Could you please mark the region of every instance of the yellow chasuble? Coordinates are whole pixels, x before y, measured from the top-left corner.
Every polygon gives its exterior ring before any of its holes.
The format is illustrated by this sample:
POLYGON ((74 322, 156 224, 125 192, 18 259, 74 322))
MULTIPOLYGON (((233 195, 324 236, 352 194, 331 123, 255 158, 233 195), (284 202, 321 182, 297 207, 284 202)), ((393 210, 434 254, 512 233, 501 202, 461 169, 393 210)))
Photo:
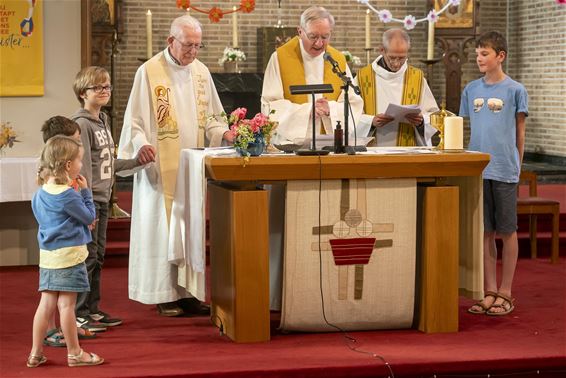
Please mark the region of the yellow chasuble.
MULTIPOLYGON (((151 91, 153 108, 158 128, 157 132, 159 163, 168 224, 170 220, 172 203, 174 198, 180 152, 179 131, 176 119, 175 100, 172 94, 172 85, 166 71, 168 63, 163 52, 150 59, 146 64, 146 69, 151 91)), ((198 131, 197 140, 197 147, 204 147, 204 132, 206 121, 206 110, 209 102, 198 99, 203 92, 204 85, 202 76, 192 72, 194 83, 195 99, 197 106, 198 131)))
MULTIPOLYGON (((300 46, 299 37, 296 36, 276 50, 280 71, 284 94, 284 98, 294 103, 303 104, 308 102, 308 98, 307 94, 295 95, 290 94, 289 86, 294 85, 306 85, 304 70, 304 66, 300 46)), ((332 72, 332 68, 330 64, 324 64, 323 82, 326 84, 331 84, 334 90, 332 93, 323 94, 324 98, 330 101, 336 101, 340 95, 341 91, 342 81, 337 75, 332 72)), ((337 50, 328 45, 326 52, 330 54, 335 61, 338 62, 339 66, 342 71, 346 71, 346 61, 344 56, 337 50)))
MULTIPOLYGON (((372 115, 376 115, 378 110, 376 109, 377 99, 377 91, 375 73, 371 64, 360 69, 357 76, 362 98, 364 101, 364 114, 372 115)), ((420 101, 422 89, 423 77, 423 72, 419 69, 409 65, 405 73, 401 105, 418 105, 420 101)), ((415 146, 414 128, 411 124, 405 123, 399 123, 397 141, 397 146, 415 146)))

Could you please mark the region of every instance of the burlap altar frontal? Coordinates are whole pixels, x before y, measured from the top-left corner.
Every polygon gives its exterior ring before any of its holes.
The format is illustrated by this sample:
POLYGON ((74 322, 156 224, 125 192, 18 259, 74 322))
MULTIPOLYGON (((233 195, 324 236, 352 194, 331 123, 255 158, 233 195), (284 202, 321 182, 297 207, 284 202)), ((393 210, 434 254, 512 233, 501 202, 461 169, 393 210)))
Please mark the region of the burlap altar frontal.
POLYGON ((346 330, 358 330, 408 328, 412 326, 415 292, 416 234, 416 181, 412 179, 345 180, 315 181, 291 181, 287 182, 283 296, 281 326, 283 330, 306 331, 336 331, 324 321, 322 305, 323 301, 327 322, 346 330), (319 224, 319 184, 321 207, 319 224))

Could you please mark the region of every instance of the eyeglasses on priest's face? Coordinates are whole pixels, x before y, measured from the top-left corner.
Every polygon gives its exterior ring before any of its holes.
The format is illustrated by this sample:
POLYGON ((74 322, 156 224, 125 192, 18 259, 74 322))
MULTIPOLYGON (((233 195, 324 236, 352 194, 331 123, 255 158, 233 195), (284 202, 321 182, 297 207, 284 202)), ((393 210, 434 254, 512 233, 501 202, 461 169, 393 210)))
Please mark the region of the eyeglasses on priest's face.
POLYGON ((173 37, 181 46, 181 48, 182 50, 187 52, 191 50, 195 50, 197 51, 205 47, 204 44, 200 43, 184 43, 182 42, 177 38, 173 36, 173 37))
POLYGON ((112 91, 113 87, 112 85, 106 85, 104 86, 100 85, 96 85, 94 86, 89 87, 85 88, 88 90, 92 90, 97 93, 110 92, 112 91))

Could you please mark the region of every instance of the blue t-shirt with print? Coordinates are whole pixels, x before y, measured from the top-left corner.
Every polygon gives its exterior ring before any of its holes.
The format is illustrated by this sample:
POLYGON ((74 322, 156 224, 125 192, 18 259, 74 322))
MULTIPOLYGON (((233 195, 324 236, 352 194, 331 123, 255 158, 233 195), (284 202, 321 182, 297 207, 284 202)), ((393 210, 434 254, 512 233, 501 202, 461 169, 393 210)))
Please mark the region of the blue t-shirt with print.
POLYGON ((483 78, 469 82, 462 93, 459 116, 470 118, 471 137, 468 149, 490 154, 490 161, 483 173, 483 178, 509 183, 515 183, 519 181, 520 167, 519 153, 516 144, 516 113, 523 113, 528 117, 528 94, 523 85, 506 76, 504 80, 494 84, 486 84, 483 78))

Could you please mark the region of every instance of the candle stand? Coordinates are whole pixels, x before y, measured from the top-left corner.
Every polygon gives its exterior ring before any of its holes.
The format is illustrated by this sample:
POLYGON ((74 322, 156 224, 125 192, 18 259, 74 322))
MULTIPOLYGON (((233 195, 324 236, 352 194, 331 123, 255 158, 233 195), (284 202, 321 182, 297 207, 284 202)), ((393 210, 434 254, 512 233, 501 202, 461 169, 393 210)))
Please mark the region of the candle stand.
POLYGON ((437 59, 432 59, 418 60, 421 62, 427 65, 427 73, 426 77, 429 84, 433 81, 433 67, 434 65, 443 59, 439 58, 437 59))

